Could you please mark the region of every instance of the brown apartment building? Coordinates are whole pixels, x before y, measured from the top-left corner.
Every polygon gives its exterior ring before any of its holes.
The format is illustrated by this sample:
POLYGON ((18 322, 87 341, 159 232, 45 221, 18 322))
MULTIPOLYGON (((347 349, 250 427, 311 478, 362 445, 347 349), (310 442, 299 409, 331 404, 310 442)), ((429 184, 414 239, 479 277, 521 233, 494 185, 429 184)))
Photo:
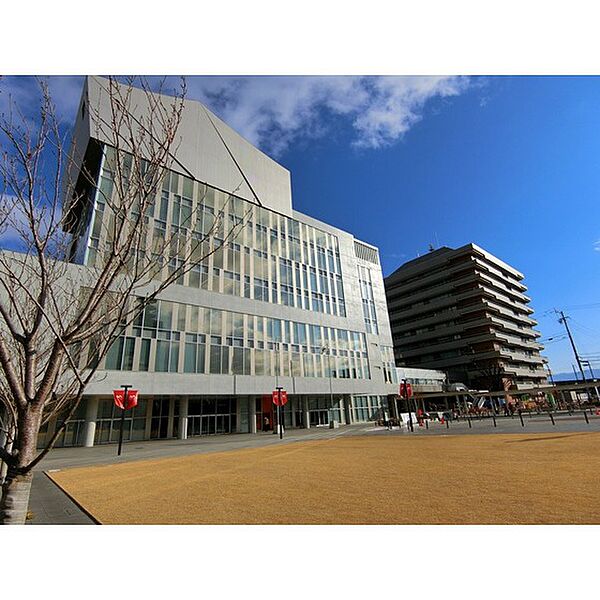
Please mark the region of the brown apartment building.
POLYGON ((396 364, 447 371, 450 382, 461 382, 475 390, 521 389, 546 383, 544 360, 539 354, 543 347, 537 340, 540 334, 532 328, 538 323, 532 318, 533 309, 528 306, 530 299, 525 293, 527 289, 523 282, 523 274, 473 243, 454 249, 443 247, 405 263, 384 280, 393 339, 396 364))

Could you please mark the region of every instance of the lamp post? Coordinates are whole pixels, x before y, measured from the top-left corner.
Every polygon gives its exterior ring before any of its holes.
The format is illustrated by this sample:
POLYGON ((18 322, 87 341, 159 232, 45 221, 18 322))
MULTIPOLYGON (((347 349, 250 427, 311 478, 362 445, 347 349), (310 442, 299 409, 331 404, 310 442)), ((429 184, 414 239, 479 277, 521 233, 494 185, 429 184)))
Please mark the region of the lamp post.
POLYGON ((279 431, 279 438, 283 440, 283 422, 284 408, 281 399, 282 398, 281 393, 283 389, 281 386, 277 386, 276 388, 278 400, 277 409, 277 421, 278 423, 277 428, 279 431))
POLYGON ((414 431, 410 403, 408 390, 407 381, 406 379, 402 379, 404 394, 406 398, 409 422, 409 427, 412 433, 414 431))
POLYGON ((328 370, 329 378, 330 400, 330 406, 328 412, 330 426, 333 420, 331 416, 332 415, 333 405, 332 377, 331 360, 331 350, 329 346, 324 346, 320 349, 322 354, 327 354, 328 358, 328 370))
MULTIPOLYGON (((582 365, 587 365, 588 368, 590 372, 592 378, 592 382, 595 382, 595 377, 590 360, 585 360, 581 360, 582 365)), ((598 387, 594 385, 594 389, 596 398, 596 401, 599 397, 598 387)))
POLYGON ((133 385, 122 385, 121 387, 124 391, 123 405, 120 424, 119 440, 118 445, 118 456, 120 456, 122 451, 123 431, 124 427, 125 413, 128 400, 128 391, 133 385))

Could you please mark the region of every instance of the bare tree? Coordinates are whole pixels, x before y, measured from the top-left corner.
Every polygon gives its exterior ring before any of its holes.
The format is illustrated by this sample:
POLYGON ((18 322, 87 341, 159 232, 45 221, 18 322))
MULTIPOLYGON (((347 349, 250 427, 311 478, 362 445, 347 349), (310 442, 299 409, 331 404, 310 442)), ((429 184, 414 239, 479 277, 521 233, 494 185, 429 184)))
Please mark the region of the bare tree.
POLYGON ((152 90, 144 79, 120 83, 108 77, 102 91, 106 99, 102 106, 82 106, 90 112, 93 138, 107 141, 100 149, 104 159, 103 177, 100 182, 97 165, 72 145, 69 152, 46 82, 40 80, 40 111, 37 119, 31 122, 10 102, 11 110, 0 116, 0 232, 10 232, 18 247, 13 251, 0 251, 0 414, 4 444, 0 444, 0 458, 7 466, 0 507, 0 522, 24 522, 33 469, 54 445, 77 408, 102 359, 126 328, 159 294, 236 237, 244 225, 248 212, 224 232, 223 209, 208 217, 201 198, 183 212, 177 227, 156 231, 151 217, 177 160, 178 132, 185 105, 185 81, 175 96, 166 96, 152 90), (99 241, 86 267, 77 267, 69 262, 76 238, 89 225, 99 241), (55 416, 61 422, 42 450, 37 449, 39 428, 55 416), (131 96, 142 91, 144 107, 140 111, 131 96))

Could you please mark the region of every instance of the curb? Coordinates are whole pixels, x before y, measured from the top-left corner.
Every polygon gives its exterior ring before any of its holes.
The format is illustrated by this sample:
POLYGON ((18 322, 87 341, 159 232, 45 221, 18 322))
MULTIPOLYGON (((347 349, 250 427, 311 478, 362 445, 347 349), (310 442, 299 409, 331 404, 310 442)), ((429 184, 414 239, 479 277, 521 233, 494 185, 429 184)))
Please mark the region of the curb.
POLYGON ((102 523, 84 507, 69 493, 49 475, 49 473, 43 470, 43 474, 64 494, 87 516, 92 520, 95 525, 102 525, 102 523))

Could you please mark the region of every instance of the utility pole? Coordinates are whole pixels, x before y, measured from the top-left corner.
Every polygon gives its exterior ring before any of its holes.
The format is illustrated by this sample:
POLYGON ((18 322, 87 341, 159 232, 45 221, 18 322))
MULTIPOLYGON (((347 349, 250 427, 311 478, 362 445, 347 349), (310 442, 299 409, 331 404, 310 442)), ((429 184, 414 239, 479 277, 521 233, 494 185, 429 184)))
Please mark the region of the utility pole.
POLYGON ((559 323, 564 324, 565 328, 573 350, 576 360, 578 366, 584 383, 586 382, 585 374, 583 368, 582 363, 569 327, 567 321, 568 317, 565 316, 563 311, 558 311, 555 309, 556 314, 560 314, 559 323))
POLYGON ((546 363, 546 368, 548 372, 549 377, 552 385, 554 386, 555 384, 555 382, 553 378, 553 374, 549 365, 549 363, 546 363))

